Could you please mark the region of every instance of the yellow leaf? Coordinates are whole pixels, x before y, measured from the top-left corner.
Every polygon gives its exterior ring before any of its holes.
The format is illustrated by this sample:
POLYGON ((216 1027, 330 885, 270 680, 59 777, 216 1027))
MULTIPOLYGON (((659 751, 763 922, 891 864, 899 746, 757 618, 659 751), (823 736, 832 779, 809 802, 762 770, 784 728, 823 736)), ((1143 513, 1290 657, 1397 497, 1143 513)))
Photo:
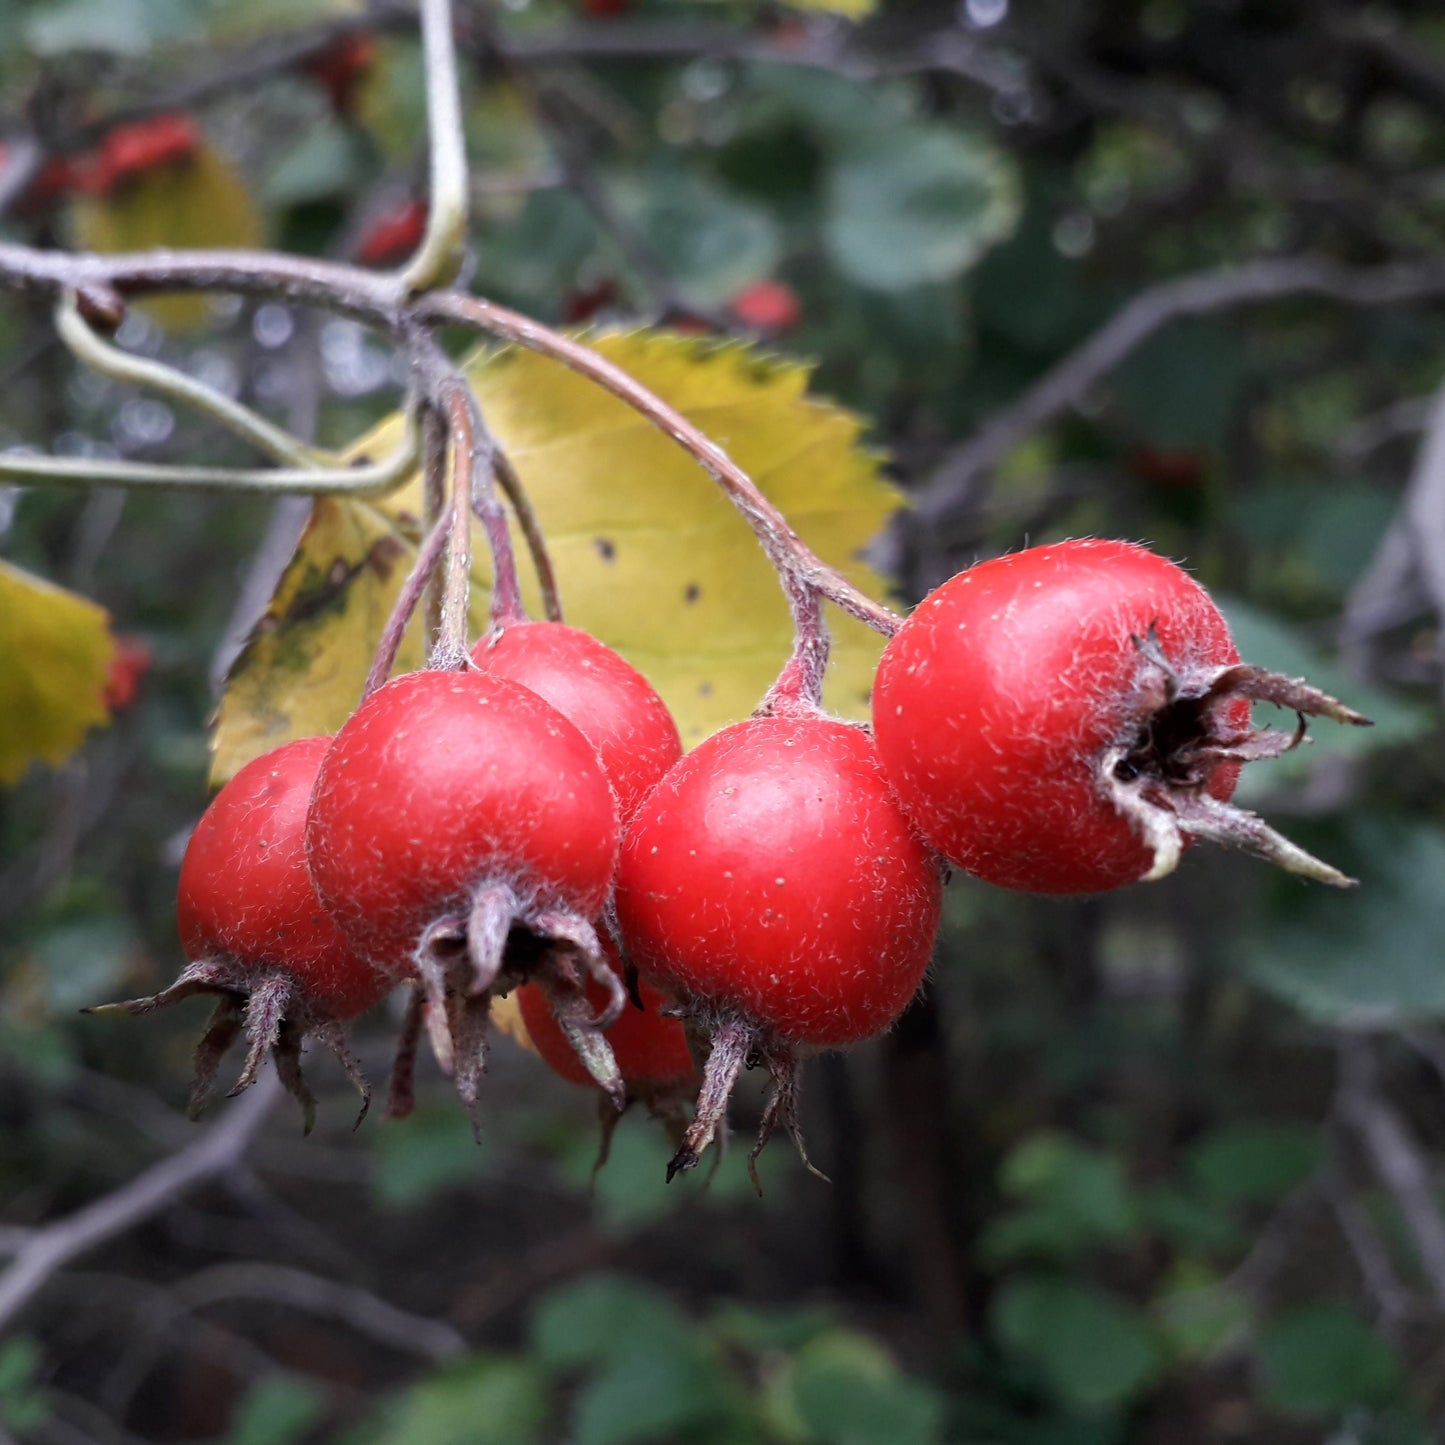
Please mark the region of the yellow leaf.
POLYGON ((515 991, 505 996, 492 999, 489 1014, 489 1022, 498 1033, 508 1037, 520 1047, 535 1054, 536 1050, 522 1015, 515 991))
MULTIPOLYGON (((159 165, 129 180, 111 195, 77 198, 70 211, 74 245, 83 250, 110 253, 166 248, 259 247, 265 243, 261 211, 237 168, 207 145, 202 145, 192 157, 159 165)), ((175 332, 191 332, 205 327, 212 317, 212 303, 208 297, 176 295, 148 300, 140 304, 158 323, 175 332)))
MULTIPOLYGON (((689 455, 607 392, 533 353, 511 349, 480 353, 467 366, 485 413, 531 495, 552 551, 568 620, 611 644, 649 676, 667 701, 688 745, 751 713, 789 655, 792 623, 776 576, 742 518, 689 455)), ((849 412, 807 396, 808 368, 744 347, 653 331, 592 337, 596 348, 707 431, 752 477, 821 556, 876 596, 884 580, 858 558, 901 498, 880 476, 878 455, 859 445, 860 422, 849 412)), ((292 737, 338 728, 356 702, 381 625, 413 555, 422 484, 418 478, 377 503, 319 502, 313 522, 258 633, 238 662, 222 702, 213 774, 222 781, 259 752, 292 737), (401 539, 407 556, 388 585, 358 565, 379 538, 401 539), (351 578, 344 600, 297 616, 293 600, 330 574, 351 578)), ((835 640, 824 701, 838 716, 864 718, 882 638, 830 608, 835 640)), ((478 591, 473 600, 473 627, 482 629, 491 567, 479 534, 473 537, 478 591)), ((396 444, 400 423, 394 417, 359 442, 352 455, 379 456, 396 444)), ((420 659, 418 632, 401 667, 420 659)), ((541 615, 534 588, 528 603, 541 615)))
POLYGON ((0 785, 15 784, 35 759, 55 766, 65 761, 80 745, 88 729, 109 721, 103 698, 108 668, 116 648, 105 610, 88 600, 0 561, 0 785))
POLYGON ((860 21, 874 12, 877 7, 878 0, 784 0, 790 8, 811 11, 820 11, 838 15, 852 21, 860 21))
MULTIPOLYGON (((220 704, 213 741, 212 782, 219 785, 249 761, 291 739, 335 733, 356 706, 380 635, 417 553, 415 519, 384 514, 370 503, 323 497, 316 500, 297 547, 266 610, 232 668, 220 704)), ((423 663, 421 615, 414 618, 398 656, 398 671, 414 670, 423 663)), ((485 626, 484 597, 474 606, 475 626, 485 626)))
MULTIPOLYGON (((484 409, 534 501, 559 575, 567 618, 615 647, 646 673, 667 701, 689 746, 752 711, 789 654, 792 623, 776 576, 746 524, 717 487, 681 448, 601 388, 532 353, 511 349, 482 357, 468 369, 484 409)), ((651 331, 592 337, 594 347, 697 424, 744 469, 817 552, 864 590, 879 595, 886 584, 858 555, 902 502, 900 494, 880 477, 878 454, 860 445, 861 422, 849 412, 807 396, 808 367, 746 347, 651 331)), ((864 718, 882 639, 868 628, 830 609, 834 645, 824 700, 837 715, 864 718)))

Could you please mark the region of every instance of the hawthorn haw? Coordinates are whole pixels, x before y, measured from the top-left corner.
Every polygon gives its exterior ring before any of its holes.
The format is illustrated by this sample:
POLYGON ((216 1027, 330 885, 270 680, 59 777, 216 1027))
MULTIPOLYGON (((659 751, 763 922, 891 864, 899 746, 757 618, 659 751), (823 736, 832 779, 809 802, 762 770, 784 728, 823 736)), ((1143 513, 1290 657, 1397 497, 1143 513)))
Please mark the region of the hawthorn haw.
POLYGON ((712 1042, 694 1123, 669 1167, 669 1176, 693 1167, 723 1119, 729 1094, 743 1064, 764 1063, 774 1082, 749 1167, 781 1121, 803 1151, 796 1115, 797 1063, 800 1052, 856 1042, 886 1029, 915 993, 928 964, 941 907, 941 867, 896 805, 866 731, 807 710, 757 718, 721 730, 680 761, 651 793, 628 829, 618 870, 616 904, 624 945, 644 978, 677 998, 681 1013, 712 1042))
POLYGON ((603 769, 616 792, 622 820, 626 823, 649 791, 683 753, 677 726, 661 697, 642 674, 606 644, 582 630, 561 623, 521 621, 497 628, 475 645, 470 656, 481 670, 510 679, 536 692, 572 722, 595 748, 603 769))
POLYGON ((77 182, 81 189, 100 195, 109 194, 147 172, 163 166, 181 164, 191 160, 201 148, 201 134, 195 118, 185 112, 170 112, 118 125, 106 133, 94 154, 77 163, 77 182))
POLYGON ((335 116, 347 119, 354 113, 359 90, 375 62, 376 42, 367 31, 351 31, 337 36, 323 48, 310 56, 302 64, 301 70, 325 92, 335 116))
MULTIPOLYGON (((606 1034, 625 1088, 625 1107, 640 1102, 668 1127, 679 1145, 687 1122, 686 1102, 696 1092, 698 1077, 682 1022, 664 1012, 670 1000, 650 983, 639 981, 636 1003, 625 1008, 606 1034)), ((575 1085, 595 1084, 560 1025, 544 983, 529 983, 519 987, 515 996, 521 1017, 536 1052, 556 1074, 575 1085)), ((605 1164, 613 1131, 620 1116, 611 1097, 601 1095, 598 1112, 603 1136, 596 1167, 605 1164)), ((606 1005, 609 997, 594 979, 586 982, 587 1001, 600 1012, 606 1005)), ((604 937, 603 952, 614 973, 620 977, 624 968, 613 944, 604 937)))
POLYGON ((1342 887, 1351 880, 1284 839, 1255 815, 1229 803, 1243 762, 1280 755, 1302 741, 1307 714, 1359 725, 1368 721, 1313 686, 1241 662, 1224 620, 1204 589, 1175 564, 1139 546, 1118 541, 1080 540, 1037 547, 982 563, 944 583, 924 600, 887 646, 874 681, 873 717, 879 755, 904 809, 945 858, 975 876, 1006 887, 1055 894, 1093 892, 1168 874, 1196 836, 1241 848, 1290 870, 1342 887), (1250 702, 1271 702, 1300 715, 1293 733, 1251 727, 1250 702))
POLYGON ((621 835, 615 799, 590 742, 538 694, 505 678, 474 671, 423 671, 398 677, 369 696, 340 731, 320 766, 306 830, 306 851, 318 893, 352 946, 395 979, 415 977, 423 987, 427 1027, 441 1066, 454 1072, 462 1101, 472 1110, 484 1059, 489 999, 532 977, 546 979, 560 1022, 594 1076, 621 1104, 622 1082, 586 1001, 577 964, 608 988, 612 1018, 626 1001, 621 985, 603 959, 593 924, 607 900, 621 835))
POLYGON ((752 283, 741 290, 731 299, 730 308, 739 322, 749 329, 769 335, 777 335, 795 328, 802 319, 802 305, 796 293, 789 284, 773 279, 764 279, 752 283))
POLYGON ((285 1087, 301 1103, 309 1133, 316 1105, 299 1068, 301 1043, 314 1034, 334 1052, 362 1095, 364 1116, 370 1091, 347 1049, 341 1024, 366 1010, 390 991, 394 982, 361 958, 348 944, 317 898, 305 862, 304 831, 312 785, 331 738, 315 737, 287 743, 244 766, 213 799, 190 836, 179 876, 178 933, 190 961, 175 983, 155 996, 92 1008, 87 1012, 145 1014, 200 993, 217 994, 220 1000, 197 1049, 190 1112, 196 1118, 210 1096, 222 1056, 243 1030, 250 1048, 233 1094, 252 1084, 269 1049, 285 1087))

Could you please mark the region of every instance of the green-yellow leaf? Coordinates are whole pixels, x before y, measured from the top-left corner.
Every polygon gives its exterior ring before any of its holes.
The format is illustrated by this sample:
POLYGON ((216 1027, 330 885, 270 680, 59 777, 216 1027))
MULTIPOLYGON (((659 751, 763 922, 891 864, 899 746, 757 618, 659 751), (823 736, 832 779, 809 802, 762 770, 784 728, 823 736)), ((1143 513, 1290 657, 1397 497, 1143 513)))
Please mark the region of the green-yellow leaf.
MULTIPOLYGON (((294 554, 266 610, 233 667, 222 696, 213 743, 212 779, 219 785, 255 757, 292 739, 336 732, 356 705, 381 633, 416 555, 416 519, 382 512, 370 503, 318 497, 294 554)), ((421 616, 414 618, 398 657, 398 671, 414 670, 423 660, 421 616)))
MULTIPOLYGON (((789 654, 792 625, 778 581, 746 524, 708 476, 681 448, 608 393, 533 353, 509 349, 478 354, 467 367, 486 414, 532 497, 553 554, 568 621, 595 633, 645 672, 669 703, 688 746, 753 710, 789 654)), ((594 337, 594 347, 699 425, 744 468, 820 555, 876 596, 884 582, 858 555, 901 499, 880 476, 878 456, 860 445, 860 420, 844 410, 807 396, 808 368, 735 343, 719 344, 655 331, 594 337)), ((222 780, 267 746, 339 726, 355 704, 380 627, 399 586, 399 574, 388 582, 359 564, 388 535, 411 556, 421 504, 419 479, 375 505, 336 500, 320 505, 296 559, 226 689, 216 741, 215 777, 222 780), (329 576, 350 579, 342 598, 298 611, 295 602, 329 576)), ((863 717, 882 640, 864 626, 833 612, 834 645, 824 702, 840 716, 863 717)), ((491 565, 477 536, 473 625, 481 627, 491 565)), ((394 418, 358 444, 356 452, 379 456, 396 443, 394 418)), ((401 666, 416 665, 420 645, 415 639, 401 666)))
POLYGON ((108 667, 116 648, 105 610, 92 602, 0 561, 0 785, 15 784, 34 760, 60 765, 78 748, 88 730, 109 720, 103 699, 108 667))
MULTIPOLYGON (((191 158, 156 167, 130 180, 111 195, 78 198, 71 209, 71 225, 76 248, 108 254, 166 247, 175 249, 232 247, 255 248, 265 244, 261 211, 236 166, 204 144, 191 158)), ((186 332, 202 329, 212 317, 212 302, 205 296, 179 295, 152 299, 142 303, 151 317, 171 331, 186 332)))
POLYGON ((852 21, 860 21, 874 12, 877 7, 878 0, 785 0, 790 8, 811 11, 820 11, 838 15, 852 21))

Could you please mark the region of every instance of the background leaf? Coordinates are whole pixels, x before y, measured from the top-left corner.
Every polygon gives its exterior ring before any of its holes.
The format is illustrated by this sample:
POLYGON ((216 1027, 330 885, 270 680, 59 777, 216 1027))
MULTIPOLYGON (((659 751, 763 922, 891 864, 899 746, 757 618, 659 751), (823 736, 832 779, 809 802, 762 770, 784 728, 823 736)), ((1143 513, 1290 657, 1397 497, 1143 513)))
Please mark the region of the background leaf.
POLYGON ((1258 1342, 1270 1402, 1287 1413, 1308 1415, 1336 1413, 1354 1405, 1387 1398, 1399 1383, 1400 1363, 1390 1345, 1351 1310, 1336 1305, 1317 1305, 1298 1308, 1274 1321, 1258 1342))
POLYGON ((1331 841, 1331 859, 1362 881, 1360 889, 1345 893, 1293 889, 1283 895, 1287 904, 1269 926, 1255 935, 1242 958, 1251 979, 1319 1021, 1379 1027, 1445 1017, 1445 969, 1442 965, 1441 939, 1445 937, 1445 834, 1435 828, 1370 820, 1358 822, 1331 841))
POLYGON ((861 285, 889 291, 954 278, 1014 229, 1020 210, 1018 184, 1010 162, 983 137, 940 126, 909 125, 884 129, 854 138, 835 163, 829 180, 825 235, 834 262, 847 277, 861 285))
POLYGON ((1145 1320, 1138 1313, 1097 1288, 1077 1280, 1036 1275, 1018 1275, 1006 1281, 995 1301, 993 1319, 995 1331, 1004 1343, 1035 1362, 1056 1391, 1071 1404, 1086 1411, 1116 1405, 1136 1394, 1154 1378, 1162 1363, 1157 1346, 1145 1320))
POLYGON ((0 561, 0 785, 15 784, 34 760, 59 765, 79 747, 88 729, 109 721, 103 698, 107 670, 116 648, 105 611, 95 603, 0 561))

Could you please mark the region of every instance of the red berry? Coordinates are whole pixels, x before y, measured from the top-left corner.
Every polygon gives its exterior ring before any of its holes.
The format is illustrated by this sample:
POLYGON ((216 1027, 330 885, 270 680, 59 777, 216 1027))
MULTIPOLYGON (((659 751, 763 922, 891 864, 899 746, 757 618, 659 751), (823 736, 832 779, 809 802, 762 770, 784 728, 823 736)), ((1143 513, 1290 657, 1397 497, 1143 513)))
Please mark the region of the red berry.
POLYGON ((899 810, 863 729, 814 714, 757 718, 723 729, 678 763, 649 796, 628 830, 619 867, 616 902, 624 943, 643 974, 711 1024, 712 1048, 696 1123, 670 1172, 691 1167, 719 1121, 733 1078, 749 1055, 766 1060, 777 1084, 758 1148, 779 1119, 793 1129, 794 1050, 860 1041, 887 1027, 913 996, 926 969, 939 919, 942 885, 937 862, 899 810))
POLYGON ((428 209, 425 203, 415 198, 406 198, 384 211, 370 222, 357 245, 356 258, 360 265, 380 267, 396 264, 410 256, 420 243, 425 233, 428 217, 428 209))
MULTIPOLYGON (((307 826, 306 851, 318 893, 352 945, 394 977, 419 977, 428 998, 432 1042, 444 1067, 456 1066, 459 1091, 470 1108, 483 1061, 489 997, 537 974, 581 997, 576 960, 612 986, 614 1012, 622 1007, 623 992, 603 960, 592 924, 607 900, 621 831, 615 799, 591 744, 567 719, 534 692, 506 679, 478 672, 425 671, 401 676, 372 694, 340 731, 320 767, 307 826)), ((594 1031, 593 1077, 621 1092, 609 1054, 594 1031)))
POLYGON ((337 36, 330 44, 307 59, 302 66, 304 73, 319 85, 327 95, 334 113, 342 117, 350 116, 354 109, 358 90, 375 61, 376 45, 372 36, 364 31, 355 31, 337 36))
POLYGON ((630 8, 630 0, 582 0, 582 12, 589 17, 596 19, 610 19, 617 18, 627 13, 630 8))
POLYGON ((107 668, 102 700, 109 711, 115 713, 128 708, 134 700, 141 680, 152 665, 152 656, 149 648, 143 640, 134 636, 121 635, 116 638, 116 649, 107 668))
POLYGON ((791 286, 776 280, 759 280, 742 289, 732 299, 731 308, 738 321, 752 330, 770 334, 778 334, 795 328, 802 319, 801 303, 791 286))
POLYGON ((288 743, 246 765, 216 795, 192 832, 182 864, 178 892, 178 931, 190 962, 174 985, 153 997, 104 1007, 143 1014, 203 991, 220 995, 220 1002, 197 1051, 192 1113, 198 1113, 210 1092, 222 1054, 244 1027, 251 1047, 237 1087, 252 1083, 268 1049, 273 1053, 280 1076, 305 1110, 309 1131, 315 1104, 300 1074, 300 1044, 307 1034, 316 1034, 336 1053, 367 1100, 369 1091, 346 1050, 340 1024, 375 1004, 394 984, 354 953, 318 900, 305 862, 304 836, 309 801, 317 771, 332 739, 321 736, 288 743))
POLYGON ((474 662, 486 672, 511 679, 537 693, 571 721, 596 749, 603 769, 616 792, 623 821, 631 817, 644 797, 683 753, 677 727, 661 697, 641 673, 609 647, 582 630, 554 622, 521 622, 504 627, 479 641, 471 653, 474 662))
MULTIPOLYGON (((661 1012, 670 1000, 644 980, 636 981, 636 996, 642 1007, 628 1005, 606 1033, 625 1089, 623 1109, 640 1101, 652 1116, 662 1121, 676 1146, 682 1144, 689 1121, 688 1103, 698 1087, 698 1076, 682 1022, 661 1012)), ((536 1052, 559 1076, 575 1084, 587 1085, 595 1083, 576 1045, 576 1027, 567 1017, 568 1001, 551 999, 541 983, 524 984, 515 995, 521 1018, 536 1052)), ((612 1098, 599 1094, 597 1107, 602 1136, 593 1174, 607 1163, 614 1131, 621 1115, 612 1098)), ((588 980, 586 1002, 599 1012, 609 1000, 597 982, 588 980)), ((622 978, 622 965, 611 942, 604 938, 603 951, 616 977, 622 978)))
POLYGON ((1135 476, 1148 485, 1173 490, 1191 490, 1199 487, 1204 480, 1205 466, 1205 454, 1196 450, 1162 448, 1141 444, 1128 453, 1128 463, 1135 476))
POLYGON ((604 311, 616 305, 621 297, 621 290, 615 277, 604 276, 591 285, 571 290, 564 296, 561 308, 561 319, 569 325, 581 325, 591 321, 604 311))
POLYGON ((82 188, 94 193, 105 194, 155 168, 187 161, 195 156, 201 145, 200 131, 195 119, 183 111, 158 115, 116 126, 105 135, 93 157, 78 166, 82 188))
POLYGON ((1226 624, 1203 588, 1172 562, 1131 543, 1087 539, 1043 546, 988 561, 950 579, 924 600, 888 645, 877 673, 872 704, 877 746, 890 780, 909 815, 945 858, 978 877, 1011 888, 1058 894, 1098 891, 1168 872, 1194 835, 1246 847, 1291 869, 1337 884, 1348 880, 1274 834, 1258 818, 1228 804, 1243 762, 1284 752, 1301 736, 1250 730, 1250 700, 1271 701, 1297 711, 1362 723, 1358 715, 1309 686, 1240 663, 1226 624))
MULTIPOLYGON (((640 1008, 629 1004, 608 1031, 607 1038, 630 1097, 647 1098, 660 1089, 696 1081, 696 1071, 682 1022, 661 1013, 669 999, 644 979, 639 981, 640 1008)), ((572 1083, 590 1086, 594 1082, 558 1023, 544 988, 534 982, 517 989, 516 997, 520 1014, 537 1053, 558 1075, 572 1083)), ((587 998, 598 1012, 609 1000, 596 981, 588 981, 587 998)), ((621 978, 622 967, 611 944, 604 940, 603 950, 613 971, 621 978)))

